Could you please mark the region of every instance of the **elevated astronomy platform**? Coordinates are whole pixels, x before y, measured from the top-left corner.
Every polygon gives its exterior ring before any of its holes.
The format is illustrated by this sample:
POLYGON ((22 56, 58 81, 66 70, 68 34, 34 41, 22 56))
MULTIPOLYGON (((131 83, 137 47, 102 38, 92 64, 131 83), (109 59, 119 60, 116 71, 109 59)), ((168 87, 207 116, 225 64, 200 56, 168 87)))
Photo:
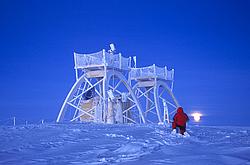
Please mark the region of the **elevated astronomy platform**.
MULTIPOLYGON (((121 55, 121 53, 116 54, 115 48, 113 44, 110 44, 111 49, 108 51, 103 50, 95 53, 87 54, 74 53, 76 81, 72 87, 65 100, 57 117, 57 122, 96 122, 113 124, 116 123, 155 123, 170 122, 170 116, 176 109, 179 105, 172 92, 173 90, 174 70, 167 70, 167 67, 161 68, 154 65, 141 68, 131 67, 131 57, 125 57, 121 55), (170 111, 168 105, 174 109, 170 111)), ((133 58, 136 67, 136 58, 133 58)))
POLYGON ((173 93, 174 71, 174 69, 168 70, 166 66, 164 67, 158 67, 154 64, 151 66, 144 67, 138 68, 131 68, 130 75, 131 81, 135 81, 134 82, 133 90, 137 97, 137 101, 138 99, 142 106, 143 104, 144 113, 147 122, 153 123, 157 121, 157 122, 161 123, 166 121, 170 123, 171 116, 173 115, 179 105, 173 93), (147 116, 151 115, 149 118, 147 116))

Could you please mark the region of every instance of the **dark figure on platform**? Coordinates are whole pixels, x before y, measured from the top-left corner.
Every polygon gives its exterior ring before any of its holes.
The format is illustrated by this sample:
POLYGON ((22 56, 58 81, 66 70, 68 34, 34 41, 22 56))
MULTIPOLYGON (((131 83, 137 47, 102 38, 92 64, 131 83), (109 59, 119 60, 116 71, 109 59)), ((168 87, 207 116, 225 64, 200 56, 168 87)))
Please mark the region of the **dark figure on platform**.
POLYGON ((172 128, 174 133, 176 133, 176 129, 177 127, 180 131, 180 135, 181 133, 183 136, 186 131, 186 123, 187 121, 188 123, 189 119, 186 113, 185 114, 182 107, 178 107, 177 112, 174 116, 172 124, 172 128))

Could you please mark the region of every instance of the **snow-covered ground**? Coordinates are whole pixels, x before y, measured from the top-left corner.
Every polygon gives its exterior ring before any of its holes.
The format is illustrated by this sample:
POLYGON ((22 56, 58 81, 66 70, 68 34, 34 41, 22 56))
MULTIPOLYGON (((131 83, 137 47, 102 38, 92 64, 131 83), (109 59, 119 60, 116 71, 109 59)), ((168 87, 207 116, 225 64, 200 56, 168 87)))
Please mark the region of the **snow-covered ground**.
POLYGON ((201 165, 220 165, 227 164, 231 165, 241 164, 250 164, 250 128, 236 127, 212 127, 190 126, 188 130, 190 137, 184 137, 176 135, 171 135, 171 129, 162 126, 154 125, 115 125, 93 124, 55 124, 33 125, 11 127, 9 126, 0 126, 0 164, 96 164, 179 164, 192 165, 196 164, 201 165))

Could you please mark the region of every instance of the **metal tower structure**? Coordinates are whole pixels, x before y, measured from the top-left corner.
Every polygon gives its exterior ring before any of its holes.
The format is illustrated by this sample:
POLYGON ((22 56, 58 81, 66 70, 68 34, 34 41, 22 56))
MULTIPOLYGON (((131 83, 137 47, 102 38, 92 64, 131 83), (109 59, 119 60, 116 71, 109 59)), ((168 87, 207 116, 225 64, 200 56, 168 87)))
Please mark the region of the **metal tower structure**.
POLYGON ((154 65, 152 66, 141 68, 136 68, 136 57, 134 57, 135 64, 133 68, 131 66, 131 57, 127 58, 123 57, 120 53, 116 54, 114 45, 110 44, 111 49, 108 51, 103 50, 95 53, 89 54, 74 53, 75 70, 76 80, 63 103, 57 118, 56 122, 96 122, 113 124, 118 123, 160 123, 165 121, 170 122, 170 117, 179 105, 172 92, 173 86, 174 70, 167 70, 167 68, 160 68, 154 65))
POLYGON ((134 83, 133 90, 142 106, 144 111, 143 111, 146 121, 150 123, 157 123, 155 122, 161 123, 165 122, 170 123, 170 119, 172 119, 174 113, 179 106, 179 104, 175 97, 173 93, 174 75, 174 69, 168 70, 166 66, 162 68, 158 67, 154 64, 154 65, 146 67, 138 68, 132 68, 130 74, 131 79, 134 83))

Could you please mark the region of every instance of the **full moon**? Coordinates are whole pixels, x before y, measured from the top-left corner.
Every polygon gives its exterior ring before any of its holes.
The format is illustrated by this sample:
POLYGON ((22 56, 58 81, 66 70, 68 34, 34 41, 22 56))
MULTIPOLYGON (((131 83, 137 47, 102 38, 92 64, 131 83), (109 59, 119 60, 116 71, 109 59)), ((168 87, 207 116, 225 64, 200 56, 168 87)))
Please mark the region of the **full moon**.
POLYGON ((199 122, 201 118, 202 115, 199 113, 193 113, 192 115, 194 118, 195 122, 199 122))

